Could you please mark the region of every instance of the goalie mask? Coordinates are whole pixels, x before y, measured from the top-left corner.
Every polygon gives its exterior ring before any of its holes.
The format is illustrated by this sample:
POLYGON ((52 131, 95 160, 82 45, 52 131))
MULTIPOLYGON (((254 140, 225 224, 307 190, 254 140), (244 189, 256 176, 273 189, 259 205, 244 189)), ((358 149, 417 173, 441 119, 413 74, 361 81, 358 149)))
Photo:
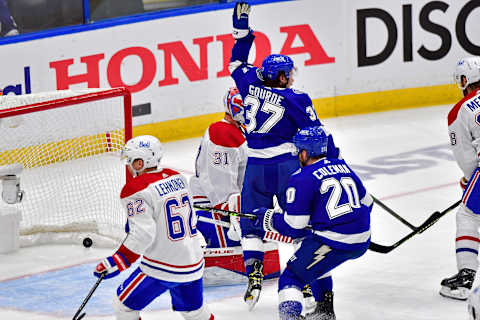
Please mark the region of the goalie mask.
POLYGON ((160 167, 160 162, 162 157, 164 153, 162 144, 160 142, 156 137, 148 135, 144 135, 133 138, 128 141, 123 149, 121 154, 121 158, 125 160, 127 164, 133 172, 137 174, 149 168, 155 168, 160 167), (140 170, 135 170, 132 165, 137 158, 143 160, 143 166, 140 170))
POLYGON ((231 115, 234 120, 242 124, 245 122, 243 101, 238 89, 235 87, 231 87, 233 88, 228 89, 227 93, 224 98, 225 112, 231 115))
POLYGON ((456 68, 454 74, 454 80, 458 86, 461 90, 465 90, 469 84, 471 84, 480 81, 480 57, 468 57, 463 59, 462 59, 457 63, 456 68), (466 79, 464 83, 462 83, 462 79, 466 79))

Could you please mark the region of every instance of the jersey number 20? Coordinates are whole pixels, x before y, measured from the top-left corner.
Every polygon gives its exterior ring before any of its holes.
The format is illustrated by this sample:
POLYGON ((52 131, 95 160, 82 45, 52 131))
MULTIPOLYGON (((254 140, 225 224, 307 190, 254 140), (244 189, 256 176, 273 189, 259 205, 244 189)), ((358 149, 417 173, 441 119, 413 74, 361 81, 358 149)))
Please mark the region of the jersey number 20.
POLYGON ((360 208, 361 204, 360 203, 358 192, 356 185, 353 179, 349 177, 342 177, 340 181, 332 177, 333 178, 328 178, 322 181, 320 188, 320 191, 323 195, 331 190, 331 192, 326 206, 326 210, 330 218, 333 219, 342 215, 352 212, 354 208, 360 208), (339 205, 343 192, 346 192, 348 202, 339 205))

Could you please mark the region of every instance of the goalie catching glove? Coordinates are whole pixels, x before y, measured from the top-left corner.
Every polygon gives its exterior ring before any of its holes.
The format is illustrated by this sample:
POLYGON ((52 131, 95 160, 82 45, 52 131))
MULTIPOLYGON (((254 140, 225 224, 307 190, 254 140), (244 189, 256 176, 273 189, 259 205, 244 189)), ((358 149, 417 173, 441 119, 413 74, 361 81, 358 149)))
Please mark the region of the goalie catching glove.
POLYGON ((236 39, 244 38, 248 35, 250 31, 248 18, 251 10, 251 6, 245 2, 238 2, 235 6, 233 16, 233 37, 236 39))
POLYGON ((127 248, 123 245, 111 256, 106 258, 101 262, 97 265, 94 271, 94 275, 99 278, 102 274, 106 274, 104 278, 105 279, 111 278, 117 276, 121 272, 129 268, 133 262, 134 262, 138 259, 139 255, 133 252, 127 248))

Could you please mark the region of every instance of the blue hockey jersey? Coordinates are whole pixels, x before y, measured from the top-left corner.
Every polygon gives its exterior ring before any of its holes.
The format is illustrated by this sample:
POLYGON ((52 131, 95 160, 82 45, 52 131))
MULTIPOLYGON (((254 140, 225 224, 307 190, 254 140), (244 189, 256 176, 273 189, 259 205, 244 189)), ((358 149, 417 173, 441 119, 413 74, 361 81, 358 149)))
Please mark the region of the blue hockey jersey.
MULTIPOLYGON (((274 88, 263 86, 262 70, 247 63, 248 54, 254 39, 253 33, 244 38, 237 40, 233 48, 230 66, 231 75, 242 97, 245 110, 246 139, 249 149, 249 161, 260 163, 265 163, 277 160, 281 161, 288 157, 295 155, 296 149, 292 143, 292 139, 299 129, 311 126, 317 126, 321 125, 310 98, 306 93, 290 88, 274 88)), ((329 142, 329 156, 338 157, 338 149, 336 149, 330 135, 329 142)))
POLYGON ((327 159, 323 158, 314 163, 303 168, 291 176, 287 190, 287 209, 283 219, 289 226, 295 229, 304 229, 309 223, 315 235, 321 237, 323 242, 333 248, 348 250, 368 246, 370 239, 370 213, 372 209, 373 200, 358 177, 342 159, 327 159))

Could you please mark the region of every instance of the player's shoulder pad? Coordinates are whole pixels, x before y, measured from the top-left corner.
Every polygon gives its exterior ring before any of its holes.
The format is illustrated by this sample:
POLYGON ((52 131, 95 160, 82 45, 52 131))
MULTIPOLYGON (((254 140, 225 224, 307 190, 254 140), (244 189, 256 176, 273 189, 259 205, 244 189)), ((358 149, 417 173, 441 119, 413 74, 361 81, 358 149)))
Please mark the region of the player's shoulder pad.
POLYGON ((292 92, 297 95, 307 95, 308 97, 308 94, 300 90, 296 89, 293 89, 292 87, 292 92))
POLYGON ((307 106, 312 105, 312 101, 308 94, 304 92, 294 89, 290 89, 288 93, 289 99, 289 100, 294 101, 299 105, 303 106, 307 106))
POLYGON ((307 170, 304 170, 309 167, 305 167, 307 168, 300 168, 291 175, 289 179, 289 185, 297 186, 299 185, 303 185, 307 182, 306 181, 310 180, 310 176, 309 174, 305 174, 307 170))
POLYGON ((472 98, 477 95, 480 91, 480 89, 478 89, 476 90, 463 98, 456 104, 454 106, 450 111, 448 114, 448 125, 451 125, 456 119, 460 110, 466 101, 470 100, 472 98))
POLYGON ((227 147, 235 148, 241 146, 245 142, 245 138, 240 130, 233 124, 221 121, 214 123, 208 128, 210 139, 213 143, 220 146, 227 147))
POLYGON ((122 189, 120 197, 123 199, 128 197, 147 188, 150 184, 160 180, 168 178, 175 175, 179 175, 179 172, 167 168, 165 168, 158 172, 146 173, 141 175, 134 178, 130 181, 126 183, 122 189))

